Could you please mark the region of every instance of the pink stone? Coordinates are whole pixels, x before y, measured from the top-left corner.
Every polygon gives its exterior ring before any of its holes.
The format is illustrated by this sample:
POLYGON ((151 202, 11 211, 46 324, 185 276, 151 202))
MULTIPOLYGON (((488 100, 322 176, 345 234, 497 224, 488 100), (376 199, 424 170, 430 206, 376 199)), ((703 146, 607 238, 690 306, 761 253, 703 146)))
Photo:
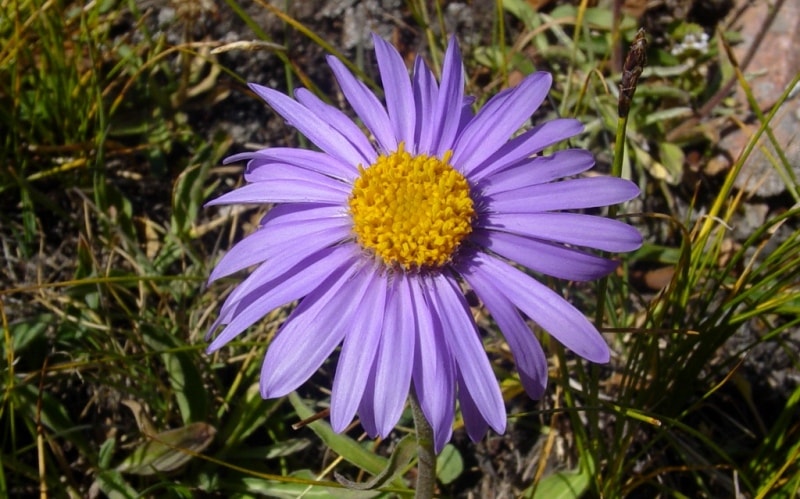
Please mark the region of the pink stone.
MULTIPOLYGON (((766 115, 800 70, 800 3, 796 0, 786 0, 768 30, 750 63, 744 70, 760 108, 766 115)), ((774 196, 784 191, 786 186, 767 155, 761 150, 763 146, 779 164, 780 160, 765 133, 745 163, 736 181, 737 187, 763 197, 774 196)), ((790 167, 794 169, 795 176, 800 176, 800 94, 800 87, 783 104, 770 124, 777 142, 787 157, 790 167)), ((757 0, 747 7, 734 28, 740 30, 744 41, 733 49, 737 59, 741 62, 767 18, 769 6, 766 0, 757 0)), ((719 145, 733 161, 738 158, 750 138, 760 125, 753 117, 743 91, 739 89, 736 95, 738 105, 746 112, 740 118, 748 122, 749 131, 738 129, 722 138, 719 145)), ((741 5, 747 0, 738 0, 741 5)))

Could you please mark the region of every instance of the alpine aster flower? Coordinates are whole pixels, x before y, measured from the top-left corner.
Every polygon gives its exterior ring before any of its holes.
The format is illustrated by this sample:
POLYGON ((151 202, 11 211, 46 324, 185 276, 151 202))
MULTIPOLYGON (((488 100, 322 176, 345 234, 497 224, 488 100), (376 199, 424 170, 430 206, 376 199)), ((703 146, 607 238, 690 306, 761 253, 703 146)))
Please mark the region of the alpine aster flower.
POLYGON ((386 436, 398 421, 412 384, 424 414, 434 431, 436 453, 450 438, 457 399, 470 437, 477 441, 490 427, 501 434, 506 426, 505 404, 462 289, 472 288, 501 329, 512 351, 524 386, 530 397, 539 398, 546 387, 547 358, 526 322, 527 317, 585 360, 602 363, 609 360, 609 348, 595 327, 572 304, 509 262, 546 275, 577 281, 599 278, 613 270, 617 264, 588 251, 624 252, 639 248, 642 236, 633 228, 616 220, 562 211, 605 206, 638 196, 638 188, 627 180, 599 176, 562 180, 590 169, 595 164, 590 152, 573 148, 538 157, 542 149, 582 132, 582 124, 570 118, 546 122, 510 139, 543 101, 551 85, 551 75, 540 71, 529 76, 516 87, 498 93, 475 115, 465 91, 462 59, 455 38, 448 44, 440 84, 419 57, 415 62, 411 79, 399 53, 388 42, 373 36, 386 106, 335 57, 328 60, 346 98, 373 138, 369 138, 349 117, 301 87, 293 98, 253 83, 249 87, 321 150, 276 147, 235 155, 228 162, 247 160, 246 185, 208 204, 275 203, 256 231, 237 244, 222 258, 210 277, 212 281, 257 264, 249 276, 229 295, 209 333, 225 326, 207 349, 213 353, 272 310, 300 299, 267 350, 259 382, 263 398, 281 397, 301 386, 341 344, 332 392, 330 424, 341 432, 357 414, 368 434, 386 436))

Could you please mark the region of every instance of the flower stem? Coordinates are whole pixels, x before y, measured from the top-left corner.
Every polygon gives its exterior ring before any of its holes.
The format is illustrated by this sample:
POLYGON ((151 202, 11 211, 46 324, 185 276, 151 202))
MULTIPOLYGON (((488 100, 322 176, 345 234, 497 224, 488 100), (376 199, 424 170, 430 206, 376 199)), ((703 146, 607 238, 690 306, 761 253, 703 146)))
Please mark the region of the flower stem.
POLYGON ((434 442, 433 431, 422 410, 417 399, 416 394, 412 390, 410 401, 416 431, 418 448, 417 481, 415 495, 415 499, 429 499, 434 497, 436 482, 436 455, 434 449, 434 442))
MULTIPOLYGON (((647 41, 645 31, 642 27, 638 32, 624 62, 618 102, 618 117, 613 161, 611 167, 611 177, 621 177, 622 175, 628 117, 630 108, 635 91, 647 60, 646 55, 647 41)), ((598 306, 595 316, 595 324, 598 330, 602 330, 605 308, 605 297, 607 292, 609 276, 605 276, 599 283, 598 294, 598 306)), ((608 210, 608 218, 615 218, 618 211, 618 206, 610 206, 608 210)))

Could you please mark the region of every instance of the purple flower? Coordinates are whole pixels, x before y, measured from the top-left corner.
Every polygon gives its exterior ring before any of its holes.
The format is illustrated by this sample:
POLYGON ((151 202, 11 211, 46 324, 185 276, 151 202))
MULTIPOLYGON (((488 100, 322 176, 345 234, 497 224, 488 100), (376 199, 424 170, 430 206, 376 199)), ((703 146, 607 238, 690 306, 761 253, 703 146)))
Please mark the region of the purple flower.
POLYGON ((590 169, 595 161, 587 150, 565 149, 548 156, 537 156, 543 149, 582 132, 582 125, 574 119, 553 119, 511 138, 545 99, 553 78, 540 71, 490 99, 476 115, 471 111, 472 100, 464 95, 464 70, 455 38, 448 45, 440 84, 419 57, 410 78, 400 54, 384 40, 373 36, 385 95, 385 105, 336 58, 327 59, 346 97, 372 137, 368 137, 351 119, 307 90, 298 88, 294 98, 253 83, 249 87, 318 147, 320 151, 276 147, 232 156, 228 162, 247 160, 246 185, 208 204, 275 203, 256 231, 234 246, 213 271, 210 281, 258 265, 226 300, 209 334, 224 326, 207 351, 217 350, 275 308, 300 300, 269 346, 261 372, 261 396, 271 398, 287 395, 305 382, 340 344, 341 350, 332 389, 331 424, 341 432, 357 414, 369 435, 387 435, 398 421, 412 384, 422 409, 434 432, 437 453, 451 437, 456 398, 460 405, 469 437, 480 440, 489 427, 502 434, 506 424, 505 404, 462 290, 471 287, 495 320, 511 348, 524 386, 531 398, 541 397, 546 385, 547 361, 525 318, 529 318, 577 354, 593 362, 608 362, 609 346, 585 316, 556 293, 508 262, 551 276, 580 281, 598 278, 612 271, 617 264, 588 251, 626 252, 642 245, 636 229, 616 220, 562 211, 617 204, 639 195, 637 187, 627 180, 599 176, 562 180, 590 169))

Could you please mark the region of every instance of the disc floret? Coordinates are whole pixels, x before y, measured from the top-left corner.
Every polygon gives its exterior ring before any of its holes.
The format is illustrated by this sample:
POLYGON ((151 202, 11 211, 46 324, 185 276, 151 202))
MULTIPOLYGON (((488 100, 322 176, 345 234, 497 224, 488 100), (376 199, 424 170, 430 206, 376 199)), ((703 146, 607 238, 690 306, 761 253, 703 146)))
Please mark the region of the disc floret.
POLYGON ((359 178, 355 181, 349 203, 356 238, 362 247, 372 252, 388 267, 399 267, 405 270, 421 270, 441 267, 451 260, 461 243, 472 231, 472 224, 475 213, 469 185, 465 177, 449 164, 450 150, 440 158, 423 154, 413 155, 405 151, 402 143, 396 152, 382 155, 368 168, 359 167, 359 178))

